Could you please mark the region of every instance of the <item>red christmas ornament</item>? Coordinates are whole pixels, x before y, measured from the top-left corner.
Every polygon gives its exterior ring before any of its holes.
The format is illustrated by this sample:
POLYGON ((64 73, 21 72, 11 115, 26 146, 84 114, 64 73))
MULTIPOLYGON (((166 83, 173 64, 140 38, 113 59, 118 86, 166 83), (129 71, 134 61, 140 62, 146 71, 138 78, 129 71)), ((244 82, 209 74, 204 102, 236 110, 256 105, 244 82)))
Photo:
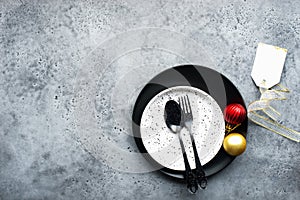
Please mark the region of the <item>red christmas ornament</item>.
POLYGON ((231 124, 235 125, 239 124, 245 120, 247 114, 245 108, 240 104, 234 103, 227 106, 224 111, 224 117, 225 121, 231 124))

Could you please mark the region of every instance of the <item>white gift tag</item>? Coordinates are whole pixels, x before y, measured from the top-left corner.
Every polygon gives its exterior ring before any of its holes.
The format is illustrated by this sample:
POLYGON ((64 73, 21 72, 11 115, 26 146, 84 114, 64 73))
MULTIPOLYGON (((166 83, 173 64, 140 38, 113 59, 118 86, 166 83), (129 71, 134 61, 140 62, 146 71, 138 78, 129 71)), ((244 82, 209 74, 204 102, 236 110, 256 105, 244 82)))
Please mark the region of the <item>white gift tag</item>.
POLYGON ((268 89, 279 83, 280 81, 281 76, 286 56, 287 52, 287 49, 265 44, 263 43, 259 43, 257 49, 253 67, 251 75, 256 85, 259 87, 268 89))

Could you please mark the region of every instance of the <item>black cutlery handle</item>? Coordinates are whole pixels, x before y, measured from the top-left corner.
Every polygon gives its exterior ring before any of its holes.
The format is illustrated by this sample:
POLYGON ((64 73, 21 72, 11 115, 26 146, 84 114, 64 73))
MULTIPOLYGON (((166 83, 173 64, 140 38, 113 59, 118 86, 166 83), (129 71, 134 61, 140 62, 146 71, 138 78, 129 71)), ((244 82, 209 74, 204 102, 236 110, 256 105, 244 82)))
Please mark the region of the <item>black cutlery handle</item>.
POLYGON ((190 130, 189 132, 192 143, 192 145, 194 153, 196 167, 195 172, 197 181, 199 185, 202 189, 205 189, 207 185, 207 176, 206 178, 205 173, 202 165, 199 158, 193 134, 192 134, 190 130))
POLYGON ((187 183, 187 187, 190 192, 194 194, 198 189, 197 179, 196 178, 192 171, 189 163, 188 160, 184 145, 182 139, 181 135, 182 134, 178 133, 180 144, 184 161, 185 167, 185 179, 187 183))
POLYGON ((195 176, 192 172, 191 170, 187 171, 186 170, 186 174, 187 186, 188 190, 192 193, 195 194, 198 189, 198 187, 197 180, 195 176))

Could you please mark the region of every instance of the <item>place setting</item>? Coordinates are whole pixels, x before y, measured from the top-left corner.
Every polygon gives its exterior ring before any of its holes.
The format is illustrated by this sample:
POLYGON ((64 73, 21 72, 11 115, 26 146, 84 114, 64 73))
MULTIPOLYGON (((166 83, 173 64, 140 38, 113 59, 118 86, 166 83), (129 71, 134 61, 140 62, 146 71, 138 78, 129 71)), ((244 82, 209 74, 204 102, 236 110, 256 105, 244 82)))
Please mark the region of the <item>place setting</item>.
POLYGON ((209 181, 208 177, 222 170, 233 161, 235 157, 243 153, 246 147, 246 142, 247 128, 248 124, 246 107, 241 95, 235 86, 223 75, 214 70, 205 67, 194 65, 181 65, 165 70, 156 76, 143 88, 138 97, 134 106, 132 118, 132 127, 135 141, 140 152, 143 153, 145 159, 163 173, 177 180, 183 180, 188 190, 192 193, 196 193, 199 188, 204 189, 209 185, 209 181))

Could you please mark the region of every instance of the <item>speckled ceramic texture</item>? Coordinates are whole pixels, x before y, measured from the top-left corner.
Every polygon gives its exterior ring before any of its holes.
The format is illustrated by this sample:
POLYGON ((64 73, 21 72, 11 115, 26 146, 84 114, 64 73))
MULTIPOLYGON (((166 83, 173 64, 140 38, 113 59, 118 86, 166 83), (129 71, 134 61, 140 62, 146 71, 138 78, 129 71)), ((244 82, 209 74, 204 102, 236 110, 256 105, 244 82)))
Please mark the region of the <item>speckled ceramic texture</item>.
MULTIPOLYGON (((178 98, 188 95, 191 104, 193 116, 192 132, 194 136, 197 149, 202 166, 203 165, 210 161, 217 153, 221 147, 225 131, 225 125, 222 112, 216 101, 208 94, 197 88, 186 86, 177 86, 165 90, 156 95, 147 105, 142 115, 140 127, 141 136, 144 145, 147 151, 154 160, 163 166, 173 170, 185 170, 185 167, 182 155, 181 147, 179 141, 178 135, 174 134, 166 125, 164 117, 164 108, 167 101, 172 100, 178 101, 178 98)), ((181 134, 191 168, 195 169, 195 159, 189 134, 186 129, 182 129, 181 134)))

